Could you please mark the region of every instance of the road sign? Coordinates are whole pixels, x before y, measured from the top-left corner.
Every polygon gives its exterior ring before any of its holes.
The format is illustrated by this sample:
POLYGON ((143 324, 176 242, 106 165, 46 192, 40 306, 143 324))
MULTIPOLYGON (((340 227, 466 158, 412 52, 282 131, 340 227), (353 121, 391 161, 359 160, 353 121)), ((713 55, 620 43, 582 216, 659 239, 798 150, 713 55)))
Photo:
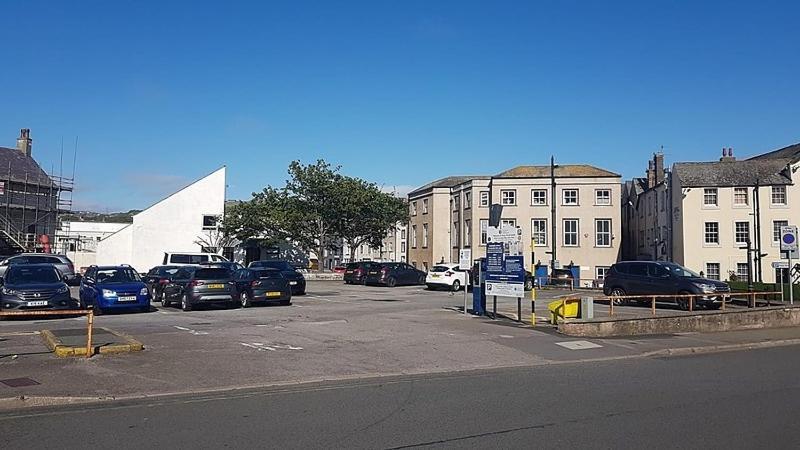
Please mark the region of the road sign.
POLYGON ((463 270, 470 270, 472 265, 471 249, 461 249, 459 253, 459 268, 463 270))
POLYGON ((524 283, 511 283, 487 281, 486 284, 486 296, 499 296, 520 298, 524 296, 524 283))
POLYGON ((789 267, 789 262, 787 261, 777 261, 772 263, 771 265, 773 269, 788 269, 789 267))
POLYGON ((781 251, 798 251, 797 233, 798 235, 797 226, 781 226, 781 232, 780 247, 781 251))

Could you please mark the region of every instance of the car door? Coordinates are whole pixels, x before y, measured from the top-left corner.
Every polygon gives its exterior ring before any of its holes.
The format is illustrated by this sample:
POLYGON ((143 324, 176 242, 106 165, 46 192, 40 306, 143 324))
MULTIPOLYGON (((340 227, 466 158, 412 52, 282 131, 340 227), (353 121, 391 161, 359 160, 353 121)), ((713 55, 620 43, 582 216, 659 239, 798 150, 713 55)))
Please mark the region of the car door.
POLYGON ((648 269, 648 273, 649 277, 648 282, 648 293, 656 295, 660 295, 677 294, 677 288, 674 284, 669 270, 660 264, 650 263, 648 269))
POLYGON ((233 277, 236 287, 237 292, 241 292, 246 291, 250 282, 250 271, 246 269, 239 269, 234 272, 233 277))
POLYGON ((634 262, 629 264, 628 281, 628 289, 625 291, 630 295, 636 295, 651 294, 650 289, 650 283, 648 269, 649 264, 642 262, 634 262))
POLYGON ((191 276, 191 272, 184 268, 178 270, 168 282, 164 288, 164 294, 166 297, 171 299, 180 297, 183 293, 185 287, 191 276))
POLYGON ((410 285, 414 285, 418 283, 420 276, 417 271, 411 266, 407 264, 401 263, 399 266, 399 270, 401 270, 404 275, 404 280, 405 280, 404 284, 410 285))
POLYGON ((93 305, 96 299, 95 279, 96 273, 96 269, 89 268, 81 280, 79 291, 79 299, 82 306, 93 305))

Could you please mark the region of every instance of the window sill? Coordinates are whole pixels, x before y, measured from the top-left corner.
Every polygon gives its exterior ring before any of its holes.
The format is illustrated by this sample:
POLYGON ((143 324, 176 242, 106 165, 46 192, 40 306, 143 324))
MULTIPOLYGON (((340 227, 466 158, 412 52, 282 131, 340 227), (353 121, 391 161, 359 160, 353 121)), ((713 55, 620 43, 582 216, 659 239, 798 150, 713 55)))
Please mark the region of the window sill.
POLYGON ((772 209, 788 209, 788 204, 770 204, 769 208, 772 209))
POLYGON ((721 248, 721 245, 719 244, 715 244, 705 243, 701 246, 704 248, 721 248))
POLYGON ((595 203, 594 206, 614 206, 613 204, 607 203, 595 203))
POLYGON ((577 207, 581 205, 579 204, 563 204, 562 202, 561 206, 564 207, 577 207))
POLYGON ((529 206, 534 207, 545 207, 549 205, 547 204, 532 204, 529 206))

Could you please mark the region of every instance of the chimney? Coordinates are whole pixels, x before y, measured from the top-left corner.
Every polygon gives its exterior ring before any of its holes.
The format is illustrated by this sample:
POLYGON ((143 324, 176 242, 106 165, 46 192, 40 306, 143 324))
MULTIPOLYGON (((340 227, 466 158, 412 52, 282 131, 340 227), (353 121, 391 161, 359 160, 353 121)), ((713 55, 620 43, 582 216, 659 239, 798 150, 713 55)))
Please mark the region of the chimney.
POLYGON ((722 157, 720 158, 720 162, 732 162, 736 161, 736 159, 733 155, 733 149, 731 148, 723 148, 722 151, 722 157))
POLYGON ((26 156, 31 157, 32 151, 32 140, 30 137, 30 129, 25 128, 20 130, 20 135, 17 139, 17 149, 24 153, 26 156))
POLYGON ((654 165, 654 161, 650 160, 648 165, 647 176, 647 188, 651 188, 655 186, 655 181, 656 177, 654 165))
POLYGON ((664 164, 664 157, 663 153, 659 152, 654 154, 654 169, 655 173, 654 176, 655 180, 655 185, 663 183, 665 179, 664 164))

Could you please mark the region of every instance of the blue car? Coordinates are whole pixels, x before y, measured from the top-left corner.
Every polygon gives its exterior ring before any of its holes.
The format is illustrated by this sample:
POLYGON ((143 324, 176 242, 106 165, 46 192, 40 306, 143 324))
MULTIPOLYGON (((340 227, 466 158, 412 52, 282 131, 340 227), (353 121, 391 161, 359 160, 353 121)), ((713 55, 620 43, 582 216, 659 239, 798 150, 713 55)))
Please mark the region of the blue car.
POLYGON ((85 307, 93 306, 96 314, 100 314, 106 311, 133 311, 146 312, 150 310, 151 295, 147 286, 133 268, 126 265, 120 266, 91 266, 83 276, 80 286, 80 297, 81 305, 85 307))

